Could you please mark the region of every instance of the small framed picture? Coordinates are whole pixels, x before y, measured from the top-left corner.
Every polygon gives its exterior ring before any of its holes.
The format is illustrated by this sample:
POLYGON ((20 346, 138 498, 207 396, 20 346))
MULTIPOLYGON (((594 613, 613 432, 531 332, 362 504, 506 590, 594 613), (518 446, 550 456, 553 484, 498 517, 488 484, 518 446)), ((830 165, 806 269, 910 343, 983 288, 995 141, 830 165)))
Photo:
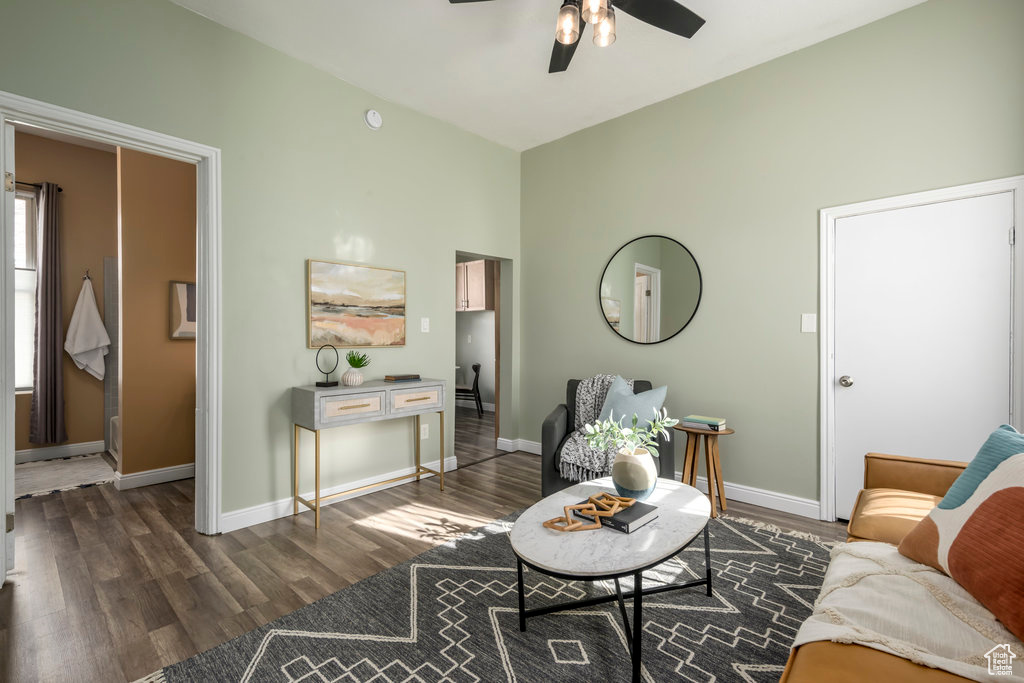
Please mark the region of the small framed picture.
POLYGON ((170 339, 175 340, 196 339, 196 283, 171 281, 170 286, 169 331, 170 339))

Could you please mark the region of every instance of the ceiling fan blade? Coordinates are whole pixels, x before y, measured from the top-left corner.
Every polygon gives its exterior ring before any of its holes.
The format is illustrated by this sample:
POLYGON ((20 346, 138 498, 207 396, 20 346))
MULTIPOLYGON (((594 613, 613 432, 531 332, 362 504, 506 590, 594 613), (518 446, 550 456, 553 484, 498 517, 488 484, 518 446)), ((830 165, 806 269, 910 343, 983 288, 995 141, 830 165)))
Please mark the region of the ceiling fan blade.
POLYGON ((566 71, 571 61, 584 32, 587 23, 580 18, 580 36, 575 43, 567 45, 561 43, 556 40, 552 51, 549 67, 549 73, 556 73, 566 71))
POLYGON ((638 19, 658 28, 690 39, 704 24, 705 20, 687 8, 680 5, 674 0, 612 0, 612 6, 638 19))

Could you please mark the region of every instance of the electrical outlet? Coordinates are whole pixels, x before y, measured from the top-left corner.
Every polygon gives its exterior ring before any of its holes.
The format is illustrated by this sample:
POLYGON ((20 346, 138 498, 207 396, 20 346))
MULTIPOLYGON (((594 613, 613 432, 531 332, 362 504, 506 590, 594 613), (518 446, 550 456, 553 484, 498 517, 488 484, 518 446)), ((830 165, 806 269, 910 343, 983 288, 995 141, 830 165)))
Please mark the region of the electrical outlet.
POLYGON ((420 426, 420 437, 424 440, 429 439, 429 424, 424 424, 420 426))
POLYGON ((471 335, 467 335, 467 343, 472 343, 472 335, 470 334, 471 335))
POLYGON ((421 320, 421 332, 426 333, 430 333, 430 322, 429 318, 423 317, 421 320))

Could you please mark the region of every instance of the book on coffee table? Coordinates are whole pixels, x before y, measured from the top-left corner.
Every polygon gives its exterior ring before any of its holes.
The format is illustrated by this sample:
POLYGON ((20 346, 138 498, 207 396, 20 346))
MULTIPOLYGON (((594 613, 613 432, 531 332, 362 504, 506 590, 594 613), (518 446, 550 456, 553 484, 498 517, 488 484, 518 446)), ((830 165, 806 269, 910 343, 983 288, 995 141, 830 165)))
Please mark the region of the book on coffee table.
MULTIPOLYGON (((652 521, 658 517, 658 507, 642 502, 636 502, 631 506, 621 510, 612 516, 600 518, 602 526, 624 533, 631 533, 652 521)), ((582 510, 575 509, 572 514, 588 521, 593 521, 593 516, 585 514, 582 510)), ((583 500, 579 504, 587 504, 589 500, 583 500)))
POLYGON ((418 381, 421 379, 419 374, 396 374, 392 375, 385 375, 385 382, 405 382, 418 381))

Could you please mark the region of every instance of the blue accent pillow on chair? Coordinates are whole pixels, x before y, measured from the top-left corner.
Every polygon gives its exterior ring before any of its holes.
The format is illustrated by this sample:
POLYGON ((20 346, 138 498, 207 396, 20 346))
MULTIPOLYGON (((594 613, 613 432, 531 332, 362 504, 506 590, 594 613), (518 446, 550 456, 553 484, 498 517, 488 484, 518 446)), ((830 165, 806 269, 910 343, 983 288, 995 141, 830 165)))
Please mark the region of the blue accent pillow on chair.
POLYGON ((616 376, 608 390, 605 402, 599 416, 600 420, 604 421, 614 414, 616 421, 622 424, 624 418, 626 427, 631 425, 634 413, 639 417, 638 426, 645 427, 653 419, 655 410, 660 411, 664 403, 667 393, 667 386, 657 387, 648 391, 635 394, 629 384, 621 376, 616 376))
POLYGON ((983 480, 1004 461, 1013 455, 1024 453, 1024 435, 1010 425, 1005 424, 992 432, 977 454, 964 471, 954 482, 946 495, 937 507, 945 510, 958 508, 972 495, 983 480))

